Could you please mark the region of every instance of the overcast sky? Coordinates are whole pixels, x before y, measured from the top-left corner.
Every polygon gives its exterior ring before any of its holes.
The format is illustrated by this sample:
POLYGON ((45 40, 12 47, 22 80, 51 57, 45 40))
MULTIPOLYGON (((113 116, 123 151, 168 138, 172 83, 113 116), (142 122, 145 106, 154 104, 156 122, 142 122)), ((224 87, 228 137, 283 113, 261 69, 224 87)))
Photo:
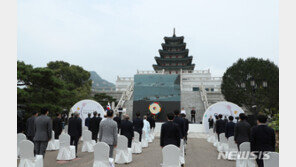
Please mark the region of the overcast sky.
POLYGON ((95 71, 103 78, 115 83, 116 76, 133 76, 137 70, 153 70, 152 66, 155 62, 154 57, 159 55, 158 50, 163 42, 163 36, 172 36, 174 26, 177 36, 183 36, 189 50, 189 55, 193 55, 193 61, 196 65, 195 70, 211 69, 213 76, 222 76, 225 70, 240 58, 255 57, 268 59, 278 64, 278 0, 18 0, 18 59, 36 67, 44 67, 49 61, 62 60, 80 66, 89 71, 95 71))

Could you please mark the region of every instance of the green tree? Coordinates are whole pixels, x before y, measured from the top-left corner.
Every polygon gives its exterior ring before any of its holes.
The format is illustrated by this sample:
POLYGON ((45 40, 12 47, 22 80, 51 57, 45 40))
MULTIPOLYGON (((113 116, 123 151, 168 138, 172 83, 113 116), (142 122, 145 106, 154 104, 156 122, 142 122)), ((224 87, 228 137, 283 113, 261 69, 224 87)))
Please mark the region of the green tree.
POLYGON ((265 113, 276 112, 270 114, 272 115, 278 112, 279 104, 279 69, 274 63, 267 60, 260 59, 251 57, 245 60, 240 59, 230 67, 226 71, 223 76, 223 81, 221 86, 221 90, 226 100, 237 104, 245 107, 254 114, 257 115, 259 111, 264 111, 265 113), (255 87, 251 86, 252 79, 256 83, 255 87), (262 86, 264 81, 267 82, 267 87, 262 86), (251 109, 256 104, 256 110, 251 109))
POLYGON ((60 61, 48 63, 48 67, 40 68, 34 68, 30 65, 27 65, 23 62, 18 61, 17 77, 18 81, 18 85, 17 94, 18 104, 22 104, 26 106, 27 110, 26 117, 29 116, 31 111, 39 111, 43 107, 47 107, 50 111, 50 115, 54 116, 55 112, 61 112, 64 108, 68 109, 78 101, 90 97, 91 83, 90 77, 90 73, 86 71, 82 68, 78 66, 72 65, 68 63, 60 61))
POLYGON ((93 99, 99 103, 104 107, 105 106, 107 106, 108 102, 116 102, 116 99, 111 96, 106 95, 108 94, 102 93, 96 93, 93 97, 93 99))

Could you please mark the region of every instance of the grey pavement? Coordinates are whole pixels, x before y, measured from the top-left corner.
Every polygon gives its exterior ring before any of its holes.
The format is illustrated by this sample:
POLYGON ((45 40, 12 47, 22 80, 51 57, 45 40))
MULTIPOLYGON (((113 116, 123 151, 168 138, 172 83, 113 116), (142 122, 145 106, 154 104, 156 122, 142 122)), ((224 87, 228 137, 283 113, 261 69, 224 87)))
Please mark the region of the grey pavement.
MULTIPOLYGON (((188 143, 186 147, 186 154, 185 167, 235 167, 235 161, 222 160, 217 160, 218 153, 215 147, 211 144, 206 141, 206 139, 198 138, 189 138, 188 143)), ((162 155, 161 148, 159 145, 159 138, 155 138, 154 142, 149 144, 149 148, 144 148, 142 154, 133 154, 133 160, 131 163, 122 165, 116 164, 114 166, 121 167, 159 167, 162 162, 162 155)), ((93 153, 81 153, 81 147, 82 143, 80 142, 78 149, 78 158, 74 160, 70 161, 56 161, 58 151, 47 151, 45 156, 44 163, 44 167, 92 167, 93 163, 93 153)))

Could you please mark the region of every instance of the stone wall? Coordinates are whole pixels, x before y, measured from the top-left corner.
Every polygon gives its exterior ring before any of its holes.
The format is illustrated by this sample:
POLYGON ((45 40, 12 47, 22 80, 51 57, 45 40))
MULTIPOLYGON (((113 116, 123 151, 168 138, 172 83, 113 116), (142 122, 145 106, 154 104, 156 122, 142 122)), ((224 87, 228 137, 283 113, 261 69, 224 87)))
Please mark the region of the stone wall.
POLYGON ((181 91, 181 108, 184 108, 186 111, 186 117, 190 122, 191 120, 191 111, 194 106, 196 111, 197 111, 196 118, 196 122, 199 123, 203 120, 202 119, 204 112, 205 112, 203 103, 201 99, 200 92, 201 91, 181 91))

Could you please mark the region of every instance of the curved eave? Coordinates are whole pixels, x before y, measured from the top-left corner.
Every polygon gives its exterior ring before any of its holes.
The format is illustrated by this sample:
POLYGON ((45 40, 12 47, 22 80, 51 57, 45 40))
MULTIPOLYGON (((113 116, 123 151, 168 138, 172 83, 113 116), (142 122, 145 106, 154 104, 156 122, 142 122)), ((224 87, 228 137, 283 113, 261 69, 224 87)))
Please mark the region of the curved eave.
POLYGON ((159 64, 160 63, 161 64, 163 62, 186 62, 190 61, 191 62, 193 58, 193 56, 189 56, 185 58, 169 58, 167 59, 159 57, 155 57, 156 62, 159 64))
POLYGON ((165 48, 172 48, 185 49, 186 47, 186 43, 177 44, 173 45, 175 44, 170 44, 162 43, 161 45, 164 51, 165 50, 167 49, 165 48))
POLYGON ((156 65, 154 64, 153 66, 154 70, 163 70, 161 69, 170 70, 180 69, 185 70, 194 70, 195 66, 195 64, 193 64, 186 66, 162 66, 156 65))
POLYGON ((183 55, 188 56, 189 51, 190 50, 186 49, 182 51, 167 51, 159 49, 159 54, 162 56, 179 55, 183 55))
POLYGON ((171 42, 183 42, 184 38, 185 37, 182 36, 178 37, 164 37, 165 42, 167 43, 168 41, 168 43, 171 42))

